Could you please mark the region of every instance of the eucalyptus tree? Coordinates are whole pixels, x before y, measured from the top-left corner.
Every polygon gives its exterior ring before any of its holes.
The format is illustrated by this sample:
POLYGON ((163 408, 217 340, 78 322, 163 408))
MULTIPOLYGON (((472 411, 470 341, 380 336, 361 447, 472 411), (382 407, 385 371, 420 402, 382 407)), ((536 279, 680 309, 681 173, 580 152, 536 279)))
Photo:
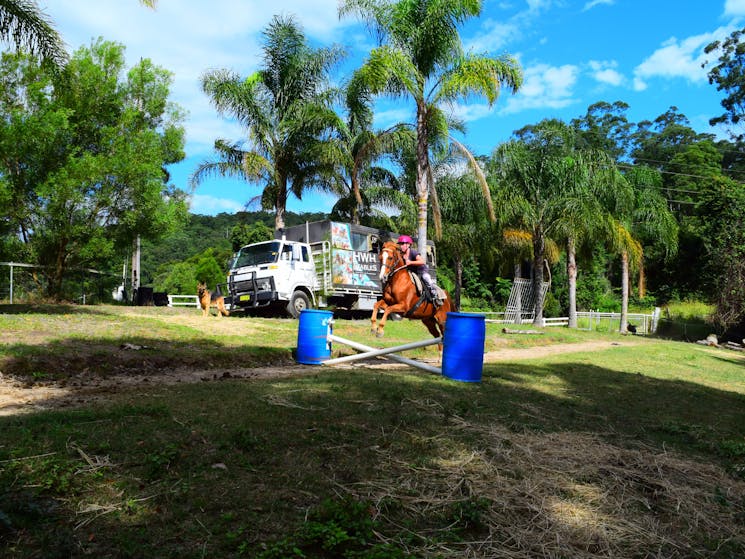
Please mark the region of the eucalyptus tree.
POLYGON ((194 187, 209 176, 231 176, 264 183, 261 199, 263 208, 275 210, 275 230, 284 229, 287 200, 291 194, 300 199, 304 192, 311 188, 331 189, 334 159, 328 152, 334 150, 331 138, 342 124, 331 106, 337 93, 329 86, 329 73, 344 53, 337 47, 313 49, 308 43, 301 29, 292 17, 275 16, 264 31, 262 68, 246 78, 224 69, 209 71, 202 76, 202 88, 220 114, 235 118, 247 131, 246 141, 234 142, 220 139, 215 142, 216 157, 200 164, 191 177, 190 184, 194 187))
MULTIPOLYGON (((736 29, 723 41, 714 41, 706 46, 704 50, 705 54, 718 54, 717 63, 709 67, 707 76, 710 84, 716 85, 717 90, 726 94, 720 105, 726 110, 722 115, 711 118, 709 122, 712 126, 723 124, 729 126, 731 136, 739 141, 745 139, 741 126, 743 117, 745 117, 745 43, 743 39, 744 29, 736 29)), ((705 68, 710 64, 708 60, 701 65, 705 68)))
POLYGON ((57 67, 61 67, 68 59, 64 43, 55 29, 51 20, 39 7, 36 1, 28 0, 0 0, 0 40, 13 43, 18 47, 49 61, 57 67))
POLYGON ((572 120, 570 124, 577 130, 578 142, 581 146, 603 151, 612 157, 614 161, 622 160, 627 155, 631 145, 631 136, 634 125, 629 122, 626 114, 630 106, 621 100, 611 103, 600 101, 589 106, 583 116, 572 120))
POLYGON ((89 47, 78 49, 64 68, 50 76, 35 60, 22 55, 3 55, 0 70, 3 93, 0 97, 0 201, 8 203, 2 226, 23 243, 30 261, 43 266, 39 274, 47 280, 45 286, 49 297, 63 297, 63 282, 70 267, 106 268, 140 235, 145 239, 157 239, 187 219, 185 194, 167 182, 163 167, 183 159, 183 130, 180 110, 168 101, 171 74, 145 59, 125 73, 124 46, 99 40, 89 47))
POLYGON ((522 83, 522 73, 517 62, 510 56, 493 57, 464 52, 457 26, 481 14, 482 0, 400 0, 395 2, 384 0, 342 0, 339 12, 341 16, 356 14, 373 30, 379 43, 353 78, 360 88, 364 88, 374 96, 382 94, 410 98, 415 104, 415 127, 417 140, 416 177, 418 249, 425 255, 428 230, 428 204, 431 191, 430 149, 429 142, 432 136, 447 137, 447 122, 442 104, 477 95, 484 95, 490 104, 495 102, 503 85, 516 92, 522 83))

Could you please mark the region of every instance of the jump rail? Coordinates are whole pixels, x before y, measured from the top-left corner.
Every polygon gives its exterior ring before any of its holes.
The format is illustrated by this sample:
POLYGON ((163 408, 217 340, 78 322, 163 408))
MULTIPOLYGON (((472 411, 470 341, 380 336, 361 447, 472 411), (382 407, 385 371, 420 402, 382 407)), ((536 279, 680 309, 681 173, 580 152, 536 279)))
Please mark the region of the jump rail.
POLYGON ((198 308, 199 306, 199 301, 197 295, 168 295, 168 306, 171 307, 182 306, 186 306, 198 308))
POLYGON ((434 338, 393 347, 380 349, 371 347, 331 334, 326 337, 330 341, 334 341, 346 345, 363 352, 363 353, 330 359, 322 362, 325 365, 332 365, 349 362, 367 359, 380 356, 385 356, 390 359, 433 373, 440 375, 442 374, 441 368, 436 367, 419 362, 396 354, 398 352, 436 344, 442 342, 442 337, 434 338))

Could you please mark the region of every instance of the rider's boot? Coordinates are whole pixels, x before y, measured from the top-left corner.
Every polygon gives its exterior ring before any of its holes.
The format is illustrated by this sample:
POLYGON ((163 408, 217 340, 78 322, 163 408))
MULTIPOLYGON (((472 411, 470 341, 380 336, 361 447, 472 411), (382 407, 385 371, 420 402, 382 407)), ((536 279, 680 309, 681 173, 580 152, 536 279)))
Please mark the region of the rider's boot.
POLYGON ((428 287, 430 294, 431 300, 436 307, 442 306, 442 301, 440 297, 439 292, 437 288, 434 284, 430 284, 428 287))

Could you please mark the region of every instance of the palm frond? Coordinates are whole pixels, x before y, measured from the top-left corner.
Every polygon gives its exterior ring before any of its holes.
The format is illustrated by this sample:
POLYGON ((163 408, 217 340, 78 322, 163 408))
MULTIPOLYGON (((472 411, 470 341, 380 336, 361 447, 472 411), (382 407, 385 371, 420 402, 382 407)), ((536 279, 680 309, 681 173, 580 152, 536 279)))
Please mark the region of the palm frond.
POLYGON ((519 63, 512 57, 507 55, 497 58, 470 54, 463 57, 444 74, 433 101, 436 102, 442 99, 454 100, 458 98, 467 100, 474 95, 484 96, 491 106, 497 99, 502 87, 507 87, 512 93, 516 93, 522 84, 523 76, 519 63))
POLYGON ((36 2, 28 0, 0 0, 0 40, 12 42, 18 47, 27 49, 31 54, 40 56, 57 67, 61 67, 68 61, 68 55, 63 41, 53 26, 51 19, 37 6, 36 2))
POLYGON ((403 52, 386 45, 372 50, 368 59, 356 72, 358 80, 374 95, 382 93, 398 96, 408 93, 415 98, 422 98, 423 79, 412 60, 403 52))
POLYGON ((488 182, 481 166, 470 151, 462 144, 456 140, 451 139, 451 142, 466 159, 473 174, 482 190, 483 197, 486 204, 490 221, 495 222, 496 218, 491 192, 488 182))

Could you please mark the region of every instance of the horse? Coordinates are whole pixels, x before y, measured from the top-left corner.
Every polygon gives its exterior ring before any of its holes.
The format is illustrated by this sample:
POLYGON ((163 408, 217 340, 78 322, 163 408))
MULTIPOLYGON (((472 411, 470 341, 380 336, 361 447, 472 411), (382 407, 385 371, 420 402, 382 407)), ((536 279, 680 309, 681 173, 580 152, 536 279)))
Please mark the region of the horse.
MULTIPOLYGON (((383 289, 383 297, 374 305, 371 321, 371 333, 379 337, 383 337, 386 320, 390 313, 401 313, 405 318, 421 320, 434 338, 444 336, 444 330, 448 312, 455 308, 449 295, 446 291, 443 304, 438 307, 425 298, 424 294, 418 296, 416 286, 407 269, 403 256, 397 244, 392 241, 387 241, 383 246, 379 254, 380 266, 380 278, 383 289), (377 322, 378 312, 382 308, 384 312, 382 318, 377 322)), ((438 344, 441 352, 443 344, 438 344)))

